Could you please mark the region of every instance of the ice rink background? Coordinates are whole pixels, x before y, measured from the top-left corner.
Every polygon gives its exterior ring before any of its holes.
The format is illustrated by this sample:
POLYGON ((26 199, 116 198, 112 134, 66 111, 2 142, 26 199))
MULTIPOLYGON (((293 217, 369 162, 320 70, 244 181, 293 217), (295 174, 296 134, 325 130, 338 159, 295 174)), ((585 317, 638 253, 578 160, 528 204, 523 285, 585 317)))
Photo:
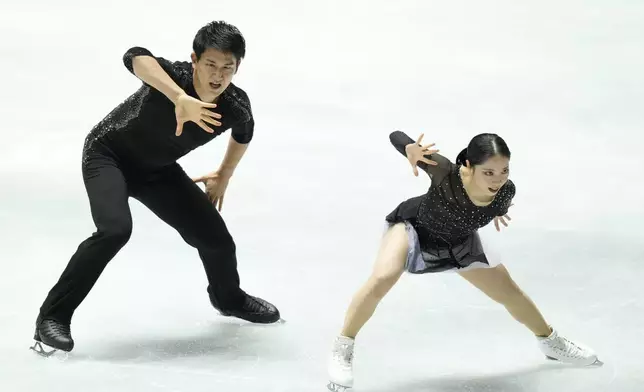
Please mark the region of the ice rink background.
MULTIPOLYGON (((249 1, 223 2, 115 1, 111 4, 65 0, 3 3, 0 16, 3 119, 0 152, 0 299, 0 391, 325 391, 326 356, 354 290, 366 279, 376 254, 385 215, 406 198, 426 192, 427 177, 414 177, 408 164, 389 144, 388 133, 399 128, 415 138, 423 131, 452 160, 476 133, 492 131, 504 136, 513 153, 511 177, 518 187, 510 227, 500 234, 485 228, 515 279, 562 334, 596 348, 606 365, 598 369, 573 369, 545 362, 530 334, 499 307, 455 275, 405 276, 386 298, 360 336, 356 354, 356 392, 423 391, 633 391, 641 389, 644 343, 642 222, 644 99, 644 4, 637 1, 373 1, 249 1), (222 213, 238 245, 242 285, 246 290, 276 303, 287 321, 285 325, 257 326, 222 318, 208 305, 205 276, 196 253, 173 231, 133 200, 134 232, 129 243, 111 263, 72 321, 76 349, 66 358, 42 359, 29 351, 37 309, 80 242, 94 231, 80 173, 80 154, 85 135, 93 125, 141 83, 123 67, 121 57, 130 46, 141 46, 172 60, 189 59, 193 34, 205 23, 220 18, 238 26, 247 39, 247 55, 234 81, 251 96, 256 122, 256 136, 228 188, 222 213)), ((201 175, 218 168, 229 133, 180 160, 190 175, 201 175)))

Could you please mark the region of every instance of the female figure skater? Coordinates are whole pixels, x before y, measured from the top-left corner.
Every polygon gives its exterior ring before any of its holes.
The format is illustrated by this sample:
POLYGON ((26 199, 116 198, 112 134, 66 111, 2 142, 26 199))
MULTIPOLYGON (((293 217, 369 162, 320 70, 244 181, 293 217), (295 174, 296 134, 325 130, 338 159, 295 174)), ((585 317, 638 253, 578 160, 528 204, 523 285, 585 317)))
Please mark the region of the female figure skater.
POLYGON ((356 335, 372 315, 378 304, 405 271, 415 274, 455 271, 494 300, 504 306, 513 317, 535 334, 539 347, 547 358, 580 365, 601 364, 591 349, 580 346, 559 335, 546 321, 530 298, 518 287, 502 264, 495 265, 487 256, 477 231, 494 220, 497 231, 500 222, 506 226, 507 213, 515 193, 515 185, 508 179, 510 152, 504 140, 496 134, 481 134, 474 137, 466 148, 458 155, 455 165, 432 148, 434 144, 421 146, 422 134, 416 143, 403 132, 397 131, 390 134, 390 141, 399 152, 407 157, 413 169, 414 175, 418 176, 418 166, 431 177, 431 185, 427 194, 404 201, 386 217, 388 228, 383 238, 377 259, 370 277, 354 296, 347 312, 341 334, 335 338, 328 365, 329 381, 328 388, 333 391, 340 391, 353 386, 353 354, 356 335))

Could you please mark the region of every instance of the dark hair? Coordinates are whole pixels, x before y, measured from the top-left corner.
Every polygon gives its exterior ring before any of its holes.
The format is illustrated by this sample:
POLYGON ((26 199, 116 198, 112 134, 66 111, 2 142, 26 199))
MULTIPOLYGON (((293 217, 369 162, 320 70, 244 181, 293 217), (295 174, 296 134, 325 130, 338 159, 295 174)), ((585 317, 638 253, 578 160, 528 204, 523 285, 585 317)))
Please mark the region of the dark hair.
POLYGON ((470 165, 479 165, 486 161, 493 156, 500 155, 509 159, 511 155, 510 151, 505 141, 501 137, 496 134, 484 133, 475 136, 470 142, 467 148, 463 149, 458 155, 456 159, 456 164, 466 166, 466 161, 469 161, 470 165))
POLYGON ((232 53, 236 58, 238 67, 240 62, 244 58, 246 49, 245 39, 238 28, 223 21, 214 21, 199 29, 193 40, 193 49, 198 60, 207 48, 212 48, 225 53, 232 53))

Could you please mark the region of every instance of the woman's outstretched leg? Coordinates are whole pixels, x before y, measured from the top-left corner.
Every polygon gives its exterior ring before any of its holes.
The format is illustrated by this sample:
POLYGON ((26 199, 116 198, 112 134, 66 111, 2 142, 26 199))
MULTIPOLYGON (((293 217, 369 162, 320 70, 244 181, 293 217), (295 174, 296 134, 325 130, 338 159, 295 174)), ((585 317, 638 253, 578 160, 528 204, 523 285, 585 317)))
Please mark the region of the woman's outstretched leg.
POLYGON ((502 264, 492 268, 484 268, 471 270, 459 273, 460 275, 496 302, 504 306, 513 318, 525 326, 533 333, 537 336, 546 337, 552 333, 551 328, 534 303, 518 286, 510 276, 506 268, 502 264))
POLYGON ((372 316, 377 306, 398 280, 404 271, 408 245, 408 239, 404 223, 400 223, 391 227, 384 235, 374 267, 368 279, 354 295, 346 313, 341 335, 354 339, 361 329, 372 316))
POLYGON ((547 357, 565 362, 582 365, 594 364, 597 359, 596 354, 591 350, 573 342, 560 335, 550 327, 535 304, 519 287, 513 280, 505 267, 501 264, 493 268, 482 268, 461 272, 460 275, 495 301, 503 305, 516 320, 524 325, 537 337, 540 349, 547 357))
POLYGON ((367 280, 354 295, 345 316, 344 324, 339 336, 335 339, 329 365, 329 376, 330 380, 329 389, 334 390, 341 390, 353 386, 352 363, 354 342, 358 333, 374 313, 376 308, 382 299, 390 290, 399 279, 404 270, 407 257, 408 243, 408 235, 404 223, 399 223, 390 227, 383 237, 376 261, 371 274, 367 280))

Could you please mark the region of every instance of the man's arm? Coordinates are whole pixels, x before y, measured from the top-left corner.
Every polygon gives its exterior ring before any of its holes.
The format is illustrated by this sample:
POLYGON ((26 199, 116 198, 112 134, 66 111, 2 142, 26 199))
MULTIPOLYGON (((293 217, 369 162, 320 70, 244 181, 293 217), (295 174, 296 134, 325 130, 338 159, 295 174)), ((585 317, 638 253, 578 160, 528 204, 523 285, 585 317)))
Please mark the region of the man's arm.
POLYGON ((218 173, 223 175, 228 174, 228 178, 233 173, 239 162, 245 153, 254 135, 255 121, 252 112, 248 95, 243 90, 237 89, 243 101, 241 101, 242 105, 247 108, 249 117, 248 121, 234 125, 231 130, 231 134, 225 156, 217 172, 218 173))
POLYGON ((238 142, 231 136, 229 140, 228 146, 224 157, 216 174, 222 175, 228 177, 232 176, 238 164, 245 153, 248 147, 248 143, 243 144, 238 142))
POLYGON ((163 59, 157 59, 149 50, 139 47, 133 47, 126 52, 122 58, 127 69, 142 81, 164 94, 169 100, 175 104, 180 96, 185 94, 185 91, 174 81, 166 70, 161 66, 160 61, 163 61, 165 66, 171 68, 170 62, 163 59))
POLYGON ((200 101, 188 95, 178 84, 183 84, 186 74, 186 62, 172 62, 161 57, 156 57, 147 49, 140 47, 132 47, 123 56, 123 63, 127 69, 144 83, 167 97, 175 106, 177 125, 175 136, 181 136, 183 129, 183 124, 188 121, 192 121, 208 133, 214 133, 213 129, 205 123, 220 127, 220 122, 214 119, 222 118, 219 114, 211 111, 217 105, 200 101))

